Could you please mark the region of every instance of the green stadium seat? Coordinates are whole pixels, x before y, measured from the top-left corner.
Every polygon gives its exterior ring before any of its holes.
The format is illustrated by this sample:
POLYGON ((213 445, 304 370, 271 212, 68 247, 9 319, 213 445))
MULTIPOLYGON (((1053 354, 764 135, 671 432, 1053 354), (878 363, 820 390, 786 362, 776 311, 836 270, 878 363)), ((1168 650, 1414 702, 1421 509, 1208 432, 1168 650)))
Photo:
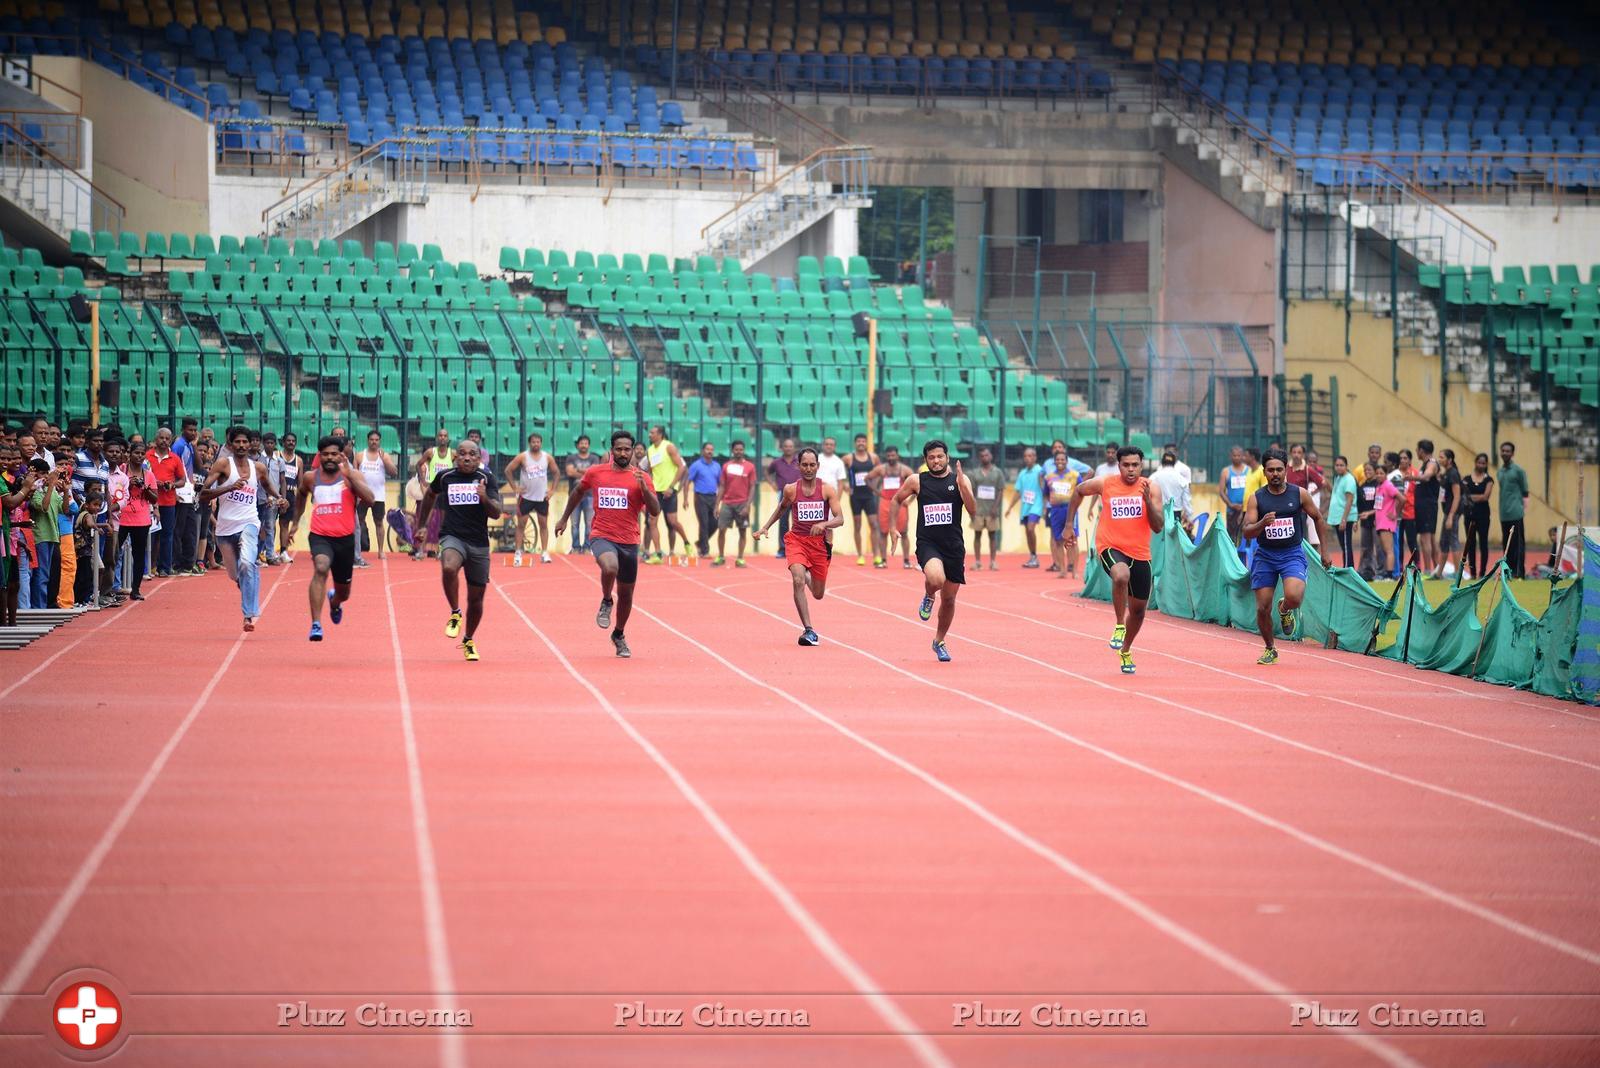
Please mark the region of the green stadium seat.
POLYGON ((74 255, 87 257, 95 255, 93 238, 86 232, 79 230, 73 230, 69 236, 69 252, 74 255))
POLYGON ((103 257, 112 252, 117 251, 117 239, 110 231, 95 231, 93 244, 94 256, 103 257))
POLYGON ((522 256, 518 249, 509 246, 500 248, 499 267, 502 271, 519 272, 523 271, 523 261, 522 256))

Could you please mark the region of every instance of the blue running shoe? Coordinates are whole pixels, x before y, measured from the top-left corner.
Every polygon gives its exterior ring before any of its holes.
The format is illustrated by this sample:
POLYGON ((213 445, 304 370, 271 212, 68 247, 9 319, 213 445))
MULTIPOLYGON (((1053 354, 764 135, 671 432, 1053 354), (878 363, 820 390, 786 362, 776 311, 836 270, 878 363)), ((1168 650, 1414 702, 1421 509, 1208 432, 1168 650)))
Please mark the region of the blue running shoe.
POLYGON ((929 620, 932 614, 934 603, 934 598, 930 597, 925 597, 920 603, 918 611, 919 618, 924 621, 929 620))
POLYGON ((333 624, 337 625, 341 623, 342 619, 342 604, 335 601, 335 592, 331 590, 328 593, 330 609, 330 619, 333 624))
POLYGON ((319 642, 323 640, 323 630, 320 622, 312 622, 308 640, 314 642, 319 642))
POLYGON ((798 644, 802 646, 814 647, 819 644, 820 638, 814 630, 808 627, 803 631, 798 640, 798 644))
POLYGON ((951 657, 943 641, 933 641, 932 647, 940 663, 945 663, 951 662, 951 657))

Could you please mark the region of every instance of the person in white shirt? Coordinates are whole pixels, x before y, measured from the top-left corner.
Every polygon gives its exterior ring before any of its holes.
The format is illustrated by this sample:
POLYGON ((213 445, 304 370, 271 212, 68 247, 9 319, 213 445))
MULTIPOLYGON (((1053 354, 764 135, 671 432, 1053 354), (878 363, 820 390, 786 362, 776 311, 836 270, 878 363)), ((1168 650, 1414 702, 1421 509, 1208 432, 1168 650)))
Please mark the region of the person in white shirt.
POLYGON ((1182 460, 1176 443, 1170 442, 1164 444, 1162 448, 1163 454, 1170 452, 1177 458, 1174 466, 1186 485, 1192 484, 1192 469, 1182 460))
POLYGON ((1188 529, 1192 522, 1190 481, 1179 468, 1176 453, 1169 448, 1163 452, 1158 470, 1151 476, 1151 480, 1160 489, 1163 500, 1172 502, 1183 526, 1188 529))
POLYGON ((382 435, 376 428, 368 431, 365 450, 359 454, 357 467, 372 495, 370 503, 357 498, 358 530, 355 546, 358 550, 369 515, 372 523, 372 547, 383 560, 384 528, 386 513, 386 496, 388 479, 397 476, 397 460, 381 448, 382 435))
MULTIPOLYGON (((843 459, 836 453, 836 439, 830 436, 824 439, 818 459, 819 463, 817 476, 818 480, 836 488, 841 505, 848 498, 850 478, 843 459)), ((829 545, 833 543, 834 529, 830 528, 826 533, 826 539, 829 545)))
POLYGON ((518 503, 513 566, 522 567, 523 549, 528 518, 531 513, 536 519, 537 548, 543 563, 550 563, 548 529, 549 487, 557 473, 553 457, 542 449, 542 434, 532 433, 528 437, 526 450, 518 453, 505 467, 506 482, 518 488, 518 503))

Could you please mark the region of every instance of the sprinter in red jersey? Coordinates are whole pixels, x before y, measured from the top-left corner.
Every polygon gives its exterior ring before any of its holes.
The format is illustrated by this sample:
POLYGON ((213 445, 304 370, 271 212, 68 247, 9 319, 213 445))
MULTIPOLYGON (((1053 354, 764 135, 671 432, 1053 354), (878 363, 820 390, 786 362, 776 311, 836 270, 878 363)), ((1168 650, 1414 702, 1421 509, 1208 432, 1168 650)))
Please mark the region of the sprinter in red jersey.
POLYGON ((808 447, 798 453, 800 480, 785 487, 767 522, 752 535, 758 541, 785 512, 793 509, 793 520, 784 538, 785 559, 792 577, 794 601, 804 630, 797 641, 800 646, 816 646, 820 639, 811 624, 807 594, 819 601, 823 598, 832 554, 826 531, 841 526, 843 522, 836 484, 818 479, 819 455, 816 449, 808 447))
POLYGON ((309 641, 323 641, 321 618, 323 602, 328 601, 330 620, 337 625, 342 621, 342 604, 350 598, 354 559, 358 501, 370 508, 375 499, 366 479, 357 476, 350 466, 342 437, 326 436, 319 440, 317 465, 300 473, 295 490, 296 509, 285 547, 292 543, 308 503, 313 507, 309 540, 314 569, 309 586, 309 603, 312 620, 309 641), (334 589, 326 589, 331 574, 334 589))
POLYGON ((650 478, 632 464, 635 439, 629 432, 617 431, 611 436, 611 463, 591 466, 569 494, 564 511, 554 530, 555 538, 562 537, 570 517, 586 495, 594 495, 595 507, 590 533, 590 550, 596 558, 601 571, 602 598, 595 622, 602 629, 612 624, 613 606, 617 616, 610 636, 617 656, 626 659, 632 655, 625 638, 625 626, 631 614, 634 587, 637 580, 641 513, 646 512, 653 518, 661 514, 661 505, 650 478))

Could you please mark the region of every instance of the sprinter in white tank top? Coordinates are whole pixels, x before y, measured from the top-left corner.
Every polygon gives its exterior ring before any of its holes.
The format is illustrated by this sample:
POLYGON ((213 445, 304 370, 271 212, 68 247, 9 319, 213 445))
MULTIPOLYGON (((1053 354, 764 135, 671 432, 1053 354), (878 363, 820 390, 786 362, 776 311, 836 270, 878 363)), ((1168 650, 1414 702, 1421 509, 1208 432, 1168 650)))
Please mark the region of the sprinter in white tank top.
POLYGON ((267 502, 280 508, 286 505, 285 498, 271 494, 264 465, 250 458, 250 431, 237 425, 227 431, 227 450, 210 467, 200 497, 202 507, 219 498, 215 532, 224 565, 240 589, 244 631, 252 631, 259 612, 259 581, 257 569, 257 551, 259 535, 258 493, 266 495, 267 502))
POLYGON ((552 562, 548 550, 548 524, 549 486, 558 473, 552 456, 542 450, 542 435, 533 432, 528 438, 528 448, 514 457, 505 468, 506 481, 518 488, 518 506, 513 566, 522 567, 523 549, 529 514, 535 516, 537 537, 536 546, 544 563, 552 562))

